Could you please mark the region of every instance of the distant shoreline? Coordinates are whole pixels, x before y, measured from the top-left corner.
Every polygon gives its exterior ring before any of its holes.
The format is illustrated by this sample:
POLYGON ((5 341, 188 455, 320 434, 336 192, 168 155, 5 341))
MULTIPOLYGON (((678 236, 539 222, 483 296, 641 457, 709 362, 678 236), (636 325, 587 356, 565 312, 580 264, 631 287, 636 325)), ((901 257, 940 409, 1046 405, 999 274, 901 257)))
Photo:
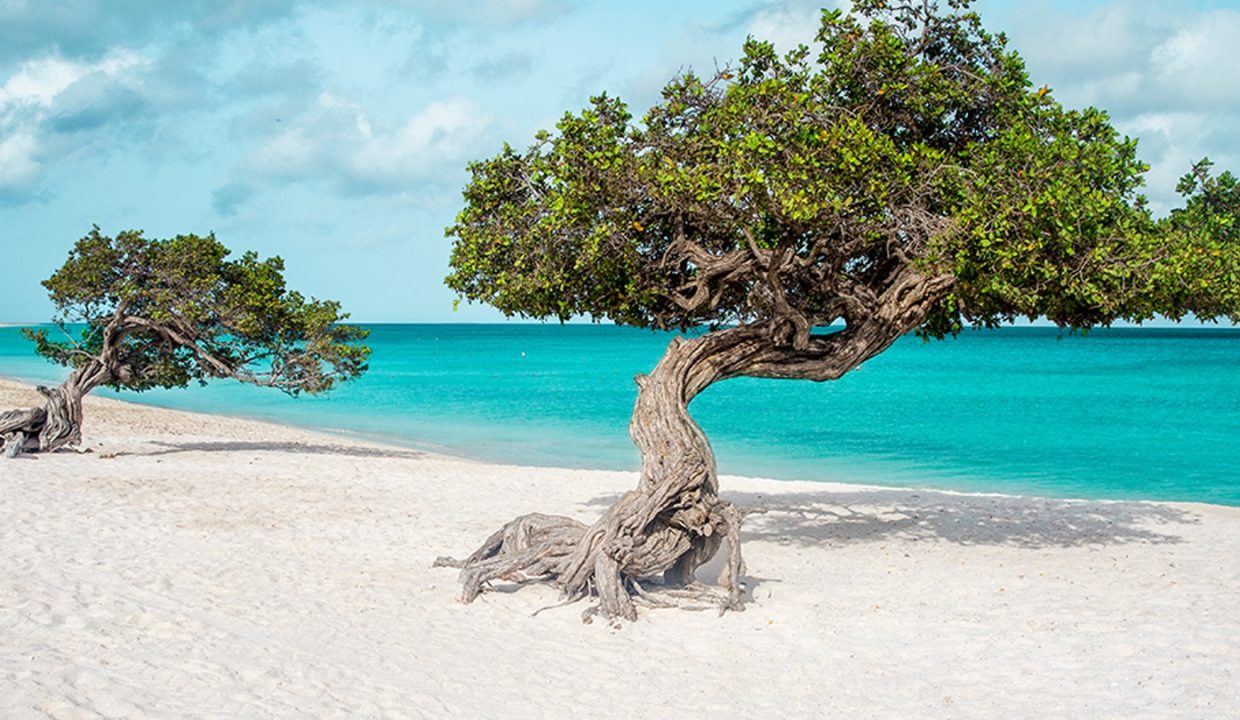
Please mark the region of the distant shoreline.
MULTIPOLYGON (((1018 327, 967 333, 939 345, 909 338, 837 385, 735 382, 715 389, 693 409, 712 441, 723 473, 780 479, 930 487, 1060 497, 1211 502, 1240 508, 1240 493, 1226 429, 1240 420, 1240 383, 1233 370, 1240 351, 1240 333, 1230 329, 1110 329, 1085 337, 1063 336, 1054 328, 1018 327), (1204 443, 1198 448, 1148 443, 1150 428, 1174 428, 1204 443), (1175 371, 1173 399, 1149 370, 1186 357, 1196 359, 1175 371), (853 418, 856 430, 834 443, 835 417, 853 418), (925 423, 924 407, 934 407, 935 422, 925 423), (968 385, 971 399, 962 403, 958 388, 968 385), (1081 396, 1096 398, 1087 409, 1079 407, 1081 396), (771 410, 754 419, 754 406, 771 410), (1099 422, 1099 413, 1123 422, 1099 422)), ((632 470, 641 463, 626 433, 636 391, 631 376, 656 364, 672 335, 608 326, 466 325, 373 325, 374 364, 364 379, 324 398, 297 402, 227 382, 211 389, 125 394, 128 401, 236 417, 257 417, 297 427, 343 433, 480 460, 530 466, 632 470)), ((64 380, 69 370, 41 358, 14 327, 0 331, 0 375, 50 387, 64 380)))
MULTIPOLYGON (((132 412, 157 417, 171 415, 197 419, 192 423, 207 426, 238 423, 266 427, 277 433, 293 433, 385 448, 395 451, 422 453, 473 465, 525 468, 536 472, 636 474, 636 470, 601 466, 583 466, 546 464, 470 455, 460 449, 429 441, 381 433, 339 428, 291 419, 145 402, 100 393, 89 397, 88 403, 114 403, 130 408, 132 412)), ((1069 503, 1143 503, 1162 505, 1208 507, 1236 513, 1240 520, 1240 506, 1210 500, 1096 496, 1085 494, 1046 494, 1009 489, 996 490, 877 483, 855 478, 813 479, 728 472, 719 475, 729 481, 772 483, 779 485, 805 485, 822 489, 827 488, 933 494, 937 495, 1016 498, 1069 503)), ((32 390, 39 384, 56 382, 0 374, 0 395, 32 390)), ((158 435, 158 423, 147 423, 158 435)), ((9 409, 0 401, 0 411, 9 409)))

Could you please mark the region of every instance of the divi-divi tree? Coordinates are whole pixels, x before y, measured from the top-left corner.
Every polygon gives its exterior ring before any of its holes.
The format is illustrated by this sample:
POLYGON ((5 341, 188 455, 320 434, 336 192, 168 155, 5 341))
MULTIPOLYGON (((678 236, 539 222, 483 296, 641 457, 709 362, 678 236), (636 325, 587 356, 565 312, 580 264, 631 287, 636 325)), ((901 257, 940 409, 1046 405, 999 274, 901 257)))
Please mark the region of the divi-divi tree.
POLYGON ((0 440, 7 455, 55 449, 80 443, 84 395, 101 386, 138 391, 154 388, 174 388, 219 377, 277 389, 289 394, 318 393, 364 373, 370 349, 360 343, 368 332, 339 322, 346 318, 337 302, 308 299, 286 288, 281 258, 260 259, 252 252, 230 260, 228 250, 213 236, 182 235, 167 239, 148 239, 139 231, 127 231, 108 238, 96 228, 76 243, 65 263, 43 283, 57 311, 57 331, 27 330, 38 354, 71 369, 68 378, 57 388, 39 387, 46 400, 44 406, 0 413, 0 440))
POLYGON ((546 580, 573 599, 594 594, 605 617, 635 618, 635 604, 669 586, 696 588, 694 574, 728 540, 719 599, 728 607, 740 607, 742 511, 720 498, 712 449, 686 407, 707 385, 738 376, 825 381, 838 379, 909 332, 937 339, 969 326, 991 327, 1020 318, 1044 318, 1071 329, 1164 317, 1232 318, 1240 314, 1240 247, 1236 235, 1237 181, 1201 162, 1180 183, 1185 207, 1155 219, 1139 194, 1146 166, 1137 158, 1137 141, 1119 135, 1101 109, 1065 109, 1047 87, 1034 84, 1003 35, 989 34, 966 2, 894 4, 855 0, 853 13, 824 12, 816 44, 780 56, 769 43, 750 39, 737 66, 706 75, 682 74, 664 88, 661 101, 637 121, 620 100, 601 95, 578 114, 568 114, 524 152, 505 147, 496 157, 472 164, 464 208, 447 234, 456 239, 447 283, 467 299, 491 304, 509 315, 562 319, 583 315, 631 326, 698 331, 674 340, 652 372, 641 377, 629 433, 643 455, 640 482, 592 524, 536 513, 509 522, 465 560, 441 559, 460 568, 467 602, 494 579, 546 580))

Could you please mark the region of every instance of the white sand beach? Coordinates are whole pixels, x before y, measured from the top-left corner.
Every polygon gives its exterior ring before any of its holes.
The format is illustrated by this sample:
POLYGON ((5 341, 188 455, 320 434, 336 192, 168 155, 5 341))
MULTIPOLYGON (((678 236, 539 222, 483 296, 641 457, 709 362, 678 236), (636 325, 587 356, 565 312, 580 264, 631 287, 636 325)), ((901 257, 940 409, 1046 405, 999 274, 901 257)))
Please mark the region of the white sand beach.
MULTIPOLYGON (((582 603, 532 614, 559 601, 552 588, 501 586, 468 606, 457 601, 456 571, 430 566, 437 555, 465 555, 505 520, 535 509, 591 520, 636 480, 635 474, 481 464, 254 422, 168 411, 88 397, 84 452, 28 456, 0 463, 0 718, 723 718, 1240 718, 1240 509, 1204 505, 1070 501, 724 477, 724 496, 768 512, 748 518, 744 535, 750 596, 743 614, 646 609, 635 624, 581 623, 582 603)), ((30 387, 0 381, 0 409, 39 403, 30 387)))

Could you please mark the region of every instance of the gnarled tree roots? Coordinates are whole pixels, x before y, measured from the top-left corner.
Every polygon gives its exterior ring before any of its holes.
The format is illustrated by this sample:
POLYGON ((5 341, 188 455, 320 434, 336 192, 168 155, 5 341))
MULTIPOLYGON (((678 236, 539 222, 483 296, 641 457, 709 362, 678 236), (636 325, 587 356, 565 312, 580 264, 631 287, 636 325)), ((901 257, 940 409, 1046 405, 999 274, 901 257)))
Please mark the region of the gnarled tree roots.
POLYGON ((462 560, 440 557, 434 565, 459 568, 464 602, 471 602, 494 581, 545 582, 560 587, 568 603, 595 595, 599 602, 583 611, 582 620, 588 622, 597 613, 609 619, 636 619, 636 605, 698 609, 741 610, 742 576, 745 571, 740 549, 741 510, 699 488, 665 502, 665 507, 649 513, 658 498, 635 490, 626 494, 592 527, 567 517, 533 513, 516 518, 491 535, 473 554, 462 560), (718 588, 698 582, 693 572, 712 559, 726 538, 729 552, 720 574, 718 588), (643 524, 639 519, 652 513, 654 519, 643 524))
POLYGON ((635 601, 663 603, 663 598, 701 600, 707 597, 696 582, 695 571, 713 558, 726 538, 730 550, 718 580, 727 597, 721 599, 722 608, 741 610, 741 575, 745 572, 740 549, 741 511, 719 498, 716 463, 707 438, 687 410, 692 399, 714 382, 739 376, 825 380, 838 378, 884 348, 923 319, 926 293, 907 288, 936 281, 914 274, 892 292, 904 300, 893 301, 893 312, 833 334, 803 337, 800 344, 773 343, 771 332, 778 327, 756 324, 715 331, 691 339, 675 338, 649 376, 637 376, 639 390, 629 430, 643 460, 638 488, 624 495, 590 528, 568 518, 536 514, 519 517, 496 532, 472 555, 461 562, 445 557, 436 564, 460 567, 464 601, 473 601, 490 580, 547 581, 559 586, 570 601, 593 594, 599 598, 598 611, 608 618, 636 618, 635 601), (654 594, 646 587, 651 579, 661 579, 661 590, 654 594))
POLYGON ((12 458, 24 452, 51 452, 65 446, 80 444, 80 431, 82 419, 81 399, 83 394, 76 386, 63 385, 57 388, 37 387, 38 391, 47 399, 44 407, 13 410, 0 413, 0 444, 6 457, 12 458))

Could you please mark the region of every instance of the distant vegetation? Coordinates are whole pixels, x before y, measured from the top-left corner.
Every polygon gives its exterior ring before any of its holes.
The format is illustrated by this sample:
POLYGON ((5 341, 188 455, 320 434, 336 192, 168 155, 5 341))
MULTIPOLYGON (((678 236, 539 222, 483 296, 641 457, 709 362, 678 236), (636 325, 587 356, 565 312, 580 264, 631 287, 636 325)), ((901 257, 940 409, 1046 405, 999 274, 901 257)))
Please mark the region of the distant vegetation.
POLYGON ((44 330, 24 331, 35 343, 36 353, 73 370, 60 388, 38 388, 47 399, 44 407, 0 413, 0 439, 9 456, 24 451, 49 451, 80 442, 83 397, 99 386, 133 390, 184 387, 192 382, 224 377, 293 394, 323 392, 364 372, 370 349, 361 343, 368 331, 339 323, 346 318, 337 302, 309 299, 285 288, 281 258, 260 259, 253 252, 228 260, 229 252, 214 236, 182 235, 162 240, 145 238, 141 231, 127 231, 108 238, 96 228, 78 241, 64 264, 43 283, 57 309, 58 338, 44 330), (67 327, 69 323, 86 325, 76 334, 67 327))

